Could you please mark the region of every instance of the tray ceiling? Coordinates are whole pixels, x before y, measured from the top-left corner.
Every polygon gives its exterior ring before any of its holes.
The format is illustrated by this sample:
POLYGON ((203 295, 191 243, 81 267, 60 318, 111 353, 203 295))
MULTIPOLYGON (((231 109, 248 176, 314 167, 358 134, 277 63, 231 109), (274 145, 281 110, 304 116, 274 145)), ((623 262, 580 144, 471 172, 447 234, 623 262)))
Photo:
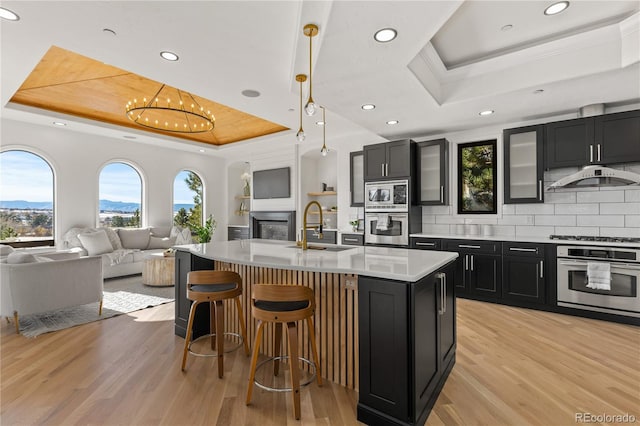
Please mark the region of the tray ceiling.
POLYGON ((199 104, 213 113, 216 119, 215 128, 211 132, 188 134, 168 132, 144 128, 132 122, 125 114, 125 104, 130 100, 153 96, 163 84, 161 83, 52 45, 10 100, 11 102, 103 122, 219 146, 287 130, 288 128, 227 106, 192 94, 199 104))

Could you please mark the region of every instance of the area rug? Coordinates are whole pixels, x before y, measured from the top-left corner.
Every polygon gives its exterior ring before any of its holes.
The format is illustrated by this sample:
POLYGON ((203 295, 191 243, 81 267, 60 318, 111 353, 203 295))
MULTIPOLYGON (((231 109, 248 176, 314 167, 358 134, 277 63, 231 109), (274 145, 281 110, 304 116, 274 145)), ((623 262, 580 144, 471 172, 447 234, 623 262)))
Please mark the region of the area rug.
POLYGON ((174 287, 152 287, 143 285, 141 275, 116 279, 107 279, 104 283, 104 290, 103 311, 101 316, 98 315, 98 302, 40 314, 26 315, 20 318, 20 333, 27 337, 35 337, 41 334, 59 330, 108 318, 174 301, 174 287))

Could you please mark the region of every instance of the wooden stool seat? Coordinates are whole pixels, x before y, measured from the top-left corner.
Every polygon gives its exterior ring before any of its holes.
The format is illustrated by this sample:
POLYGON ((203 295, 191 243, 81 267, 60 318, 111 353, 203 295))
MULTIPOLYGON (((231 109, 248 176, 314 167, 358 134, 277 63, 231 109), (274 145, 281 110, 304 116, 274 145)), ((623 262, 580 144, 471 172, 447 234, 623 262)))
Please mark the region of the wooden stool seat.
POLYGON ((269 322, 275 323, 274 344, 275 356, 269 360, 263 361, 260 365, 271 360, 274 362, 274 375, 277 376, 279 372, 279 363, 281 359, 289 359, 291 382, 291 389, 276 389, 280 391, 288 390, 292 393, 295 420, 300 419, 300 373, 297 366, 298 359, 315 367, 318 384, 322 385, 319 357, 316 345, 313 318, 315 310, 315 299, 313 290, 305 286, 272 284, 255 284, 252 293, 252 315, 258 322, 252 357, 247 393, 246 404, 250 404, 252 395, 253 385, 257 384, 262 388, 268 390, 277 390, 261 385, 255 381, 255 374, 258 367, 257 361, 265 324, 269 322), (298 356, 298 338, 297 321, 306 320, 313 357, 313 363, 298 356), (287 325, 289 357, 280 356, 283 323, 287 325))
POLYGON ((188 353, 199 356, 217 356, 218 364, 218 376, 222 379, 224 368, 223 362, 224 346, 224 335, 229 334, 240 337, 245 350, 246 355, 249 355, 249 350, 243 312, 240 302, 240 297, 242 293, 242 279, 239 274, 229 271, 192 271, 187 274, 187 298, 192 301, 187 328, 181 370, 185 370, 188 353), (197 306, 207 301, 210 305, 210 333, 192 341, 193 323, 197 306), (241 335, 234 333, 224 333, 224 300, 234 299, 240 323, 241 335), (195 341, 209 336, 211 340, 211 349, 216 350, 217 354, 201 354, 191 351, 191 344, 195 341))

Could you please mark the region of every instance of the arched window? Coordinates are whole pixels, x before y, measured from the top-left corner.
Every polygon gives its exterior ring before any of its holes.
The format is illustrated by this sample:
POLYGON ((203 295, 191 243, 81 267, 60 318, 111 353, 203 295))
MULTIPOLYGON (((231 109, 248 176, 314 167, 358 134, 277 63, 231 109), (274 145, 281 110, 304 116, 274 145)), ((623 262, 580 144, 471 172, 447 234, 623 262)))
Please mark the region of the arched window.
POLYGON ((109 227, 141 227, 142 200, 142 180, 140 175, 133 166, 120 162, 115 162, 107 165, 102 169, 99 179, 99 225, 109 227))
POLYGON ((0 242, 16 247, 23 247, 53 245, 54 239, 54 176, 52 168, 48 162, 38 155, 23 150, 11 150, 0 153, 0 242))
POLYGON ((202 180, 198 174, 189 170, 183 170, 176 175, 174 181, 173 198, 173 224, 183 227, 188 227, 193 230, 195 225, 199 226, 203 226, 203 187, 202 180))

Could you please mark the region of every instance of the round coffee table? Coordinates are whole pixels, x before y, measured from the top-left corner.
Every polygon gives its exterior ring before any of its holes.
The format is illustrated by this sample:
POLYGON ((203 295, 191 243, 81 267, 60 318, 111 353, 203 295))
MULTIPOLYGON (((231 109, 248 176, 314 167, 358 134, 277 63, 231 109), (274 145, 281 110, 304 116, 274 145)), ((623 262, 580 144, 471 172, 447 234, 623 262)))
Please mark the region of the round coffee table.
POLYGON ((145 257, 142 275, 142 283, 149 286, 173 286, 175 278, 175 256, 165 256, 161 253, 154 253, 145 257))

